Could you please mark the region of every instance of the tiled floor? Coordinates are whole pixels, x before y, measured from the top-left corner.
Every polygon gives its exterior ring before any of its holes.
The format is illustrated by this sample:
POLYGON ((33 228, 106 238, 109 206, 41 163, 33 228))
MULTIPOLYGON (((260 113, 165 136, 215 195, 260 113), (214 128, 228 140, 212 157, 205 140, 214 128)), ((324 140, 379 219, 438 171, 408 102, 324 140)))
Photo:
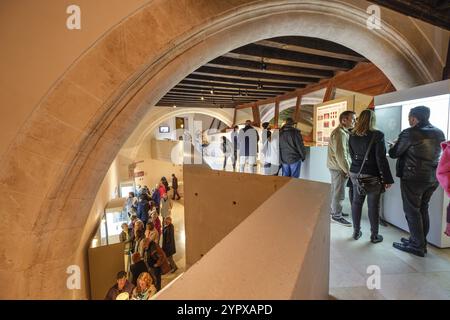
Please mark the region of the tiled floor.
MULTIPOLYGON (((426 257, 422 258, 396 250, 391 246, 394 241, 398 242, 400 238, 408 234, 392 226, 384 227, 380 226, 380 232, 384 237, 384 242, 376 244, 369 243, 370 233, 369 224, 366 212, 363 216, 362 227, 363 236, 357 241, 352 239, 352 228, 345 227, 332 223, 331 227, 330 266, 330 295, 338 299, 450 299, 450 249, 440 249, 430 246, 426 257), (366 268, 371 265, 377 265, 380 269, 381 289, 368 290, 366 283, 369 275, 366 268)), ((349 206, 343 211, 350 212, 349 206)))
MULTIPOLYGON (((399 241, 400 237, 408 235, 406 233, 392 226, 384 227, 380 226, 380 232, 384 237, 384 242, 376 244, 369 243, 370 234, 367 213, 363 214, 362 227, 363 236, 357 241, 352 239, 352 228, 345 227, 332 223, 331 227, 330 266, 330 298, 355 300, 360 299, 450 299, 450 249, 441 249, 430 247, 426 258, 417 257, 397 250, 392 247, 392 242, 399 241), (381 273, 381 289, 368 290, 366 283, 369 275, 366 268, 371 265, 379 266, 381 273)), ((163 276, 163 285, 167 284, 183 272, 185 268, 184 247, 184 215, 183 198, 179 201, 175 201, 172 213, 176 235, 177 252, 174 258, 180 269, 176 273, 163 276)), ((348 205, 344 211, 350 212, 348 205)))

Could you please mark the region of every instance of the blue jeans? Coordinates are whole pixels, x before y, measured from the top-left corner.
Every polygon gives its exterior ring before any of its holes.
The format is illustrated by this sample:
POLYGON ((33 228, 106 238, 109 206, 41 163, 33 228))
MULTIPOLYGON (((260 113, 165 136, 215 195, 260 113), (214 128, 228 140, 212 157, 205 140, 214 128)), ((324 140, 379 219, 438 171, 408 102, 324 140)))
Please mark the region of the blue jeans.
POLYGON ((299 178, 300 176, 301 164, 303 163, 300 161, 289 164, 282 164, 282 174, 283 176, 290 177, 299 178))

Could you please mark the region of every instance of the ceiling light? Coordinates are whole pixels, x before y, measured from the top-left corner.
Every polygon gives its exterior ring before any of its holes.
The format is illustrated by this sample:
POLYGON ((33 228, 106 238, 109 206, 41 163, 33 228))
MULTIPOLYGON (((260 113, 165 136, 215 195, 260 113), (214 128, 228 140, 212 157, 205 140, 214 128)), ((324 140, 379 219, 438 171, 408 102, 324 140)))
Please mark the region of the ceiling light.
POLYGON ((262 56, 261 61, 261 67, 260 67, 262 71, 265 71, 267 69, 267 65, 264 63, 264 59, 262 56))
POLYGON ((214 93, 214 90, 212 88, 210 91, 211 95, 215 94, 214 93))
POLYGON ((176 108, 178 106, 174 105, 173 104, 173 108, 176 108))
POLYGON ((202 95, 200 99, 203 101, 204 99, 204 97, 202 95))
POLYGON ((263 86, 260 80, 259 82, 258 80, 257 89, 263 89, 263 86))

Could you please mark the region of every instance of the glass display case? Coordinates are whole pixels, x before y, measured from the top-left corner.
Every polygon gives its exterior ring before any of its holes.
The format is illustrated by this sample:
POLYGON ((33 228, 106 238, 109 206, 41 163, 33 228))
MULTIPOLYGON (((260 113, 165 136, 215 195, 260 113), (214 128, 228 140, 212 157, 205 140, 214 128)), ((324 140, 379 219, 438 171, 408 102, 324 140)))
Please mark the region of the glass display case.
POLYGON ((103 216, 96 234, 91 243, 91 247, 96 247, 118 243, 120 243, 119 236, 122 231, 121 226, 124 223, 129 223, 129 218, 126 209, 126 198, 117 198, 109 201, 105 207, 103 216))

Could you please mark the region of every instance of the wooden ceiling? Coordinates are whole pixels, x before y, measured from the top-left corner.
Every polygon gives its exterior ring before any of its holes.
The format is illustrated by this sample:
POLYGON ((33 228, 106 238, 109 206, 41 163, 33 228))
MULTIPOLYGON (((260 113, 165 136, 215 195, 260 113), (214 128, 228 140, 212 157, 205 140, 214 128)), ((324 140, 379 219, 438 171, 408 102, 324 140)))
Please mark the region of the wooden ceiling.
POLYGON ((421 20, 445 29, 450 30, 450 0, 368 0, 371 2, 388 8, 398 12, 421 20))
POLYGON ((194 71, 168 92, 156 105, 160 106, 232 108, 240 104, 258 101, 284 94, 333 77, 339 72, 352 70, 358 62, 367 62, 364 57, 349 49, 336 43, 315 38, 303 37, 278 37, 257 42, 238 48, 215 59, 194 71))

